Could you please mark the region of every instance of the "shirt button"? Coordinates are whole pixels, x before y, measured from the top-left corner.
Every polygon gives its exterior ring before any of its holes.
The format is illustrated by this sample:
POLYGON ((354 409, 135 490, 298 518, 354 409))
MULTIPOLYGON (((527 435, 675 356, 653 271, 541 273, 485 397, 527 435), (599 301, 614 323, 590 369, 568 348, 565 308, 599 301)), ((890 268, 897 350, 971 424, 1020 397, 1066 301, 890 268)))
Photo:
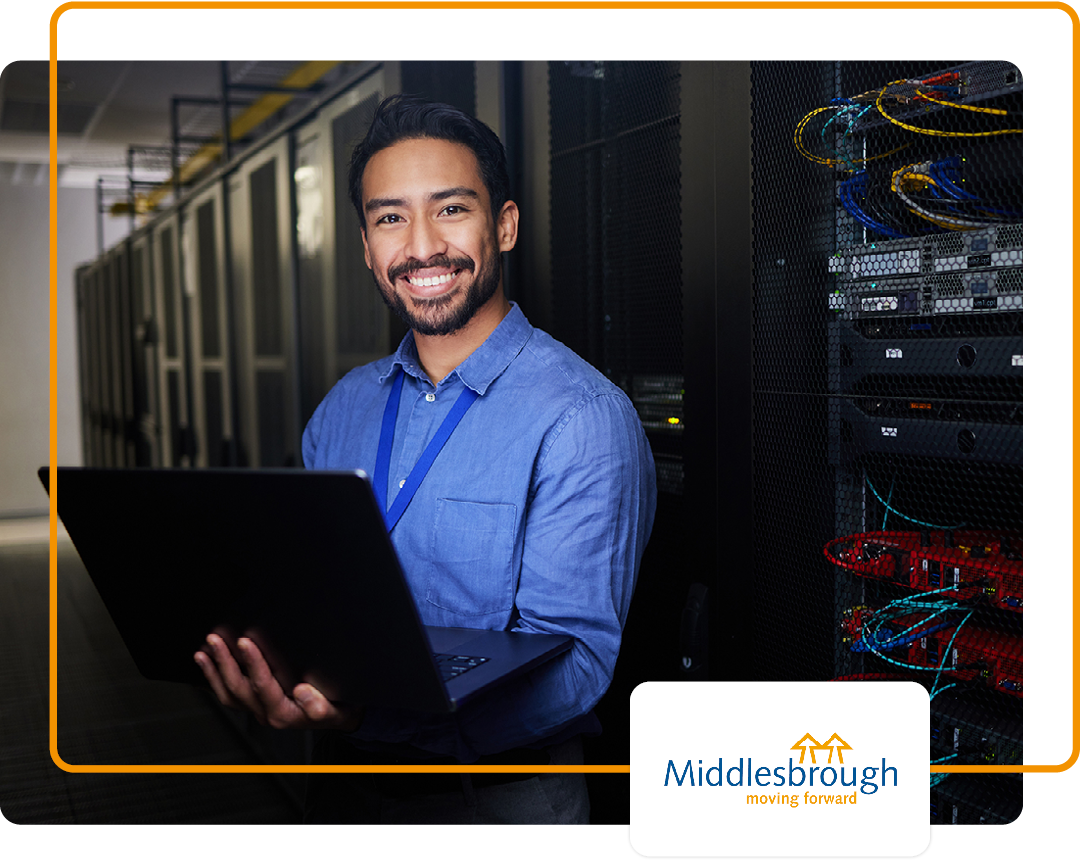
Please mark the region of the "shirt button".
POLYGON ((406 480, 404 479, 402 479, 399 484, 399 489, 404 487, 406 480))
POLYGON ((434 402, 436 398, 435 394, 430 392, 425 395, 425 397, 427 402, 434 402))

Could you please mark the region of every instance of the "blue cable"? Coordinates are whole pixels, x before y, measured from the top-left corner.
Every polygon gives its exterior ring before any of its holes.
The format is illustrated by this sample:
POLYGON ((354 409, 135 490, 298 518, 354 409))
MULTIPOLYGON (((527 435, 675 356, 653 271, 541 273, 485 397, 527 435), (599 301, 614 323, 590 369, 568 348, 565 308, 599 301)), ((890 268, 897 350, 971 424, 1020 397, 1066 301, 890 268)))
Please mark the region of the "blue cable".
MULTIPOLYGON (((945 622, 902 639, 891 638, 883 642, 877 642, 878 646, 885 650, 891 650, 908 645, 927 635, 950 626, 945 622)), ((851 651, 857 653, 871 652, 878 653, 867 644, 867 636, 865 631, 863 637, 852 645, 851 651)), ((877 628, 870 636, 876 640, 877 628)), ((902 632, 895 636, 903 636, 902 632)))
POLYGON ((841 183, 836 190, 841 203, 849 214, 866 227, 890 238, 907 238, 908 234, 899 231, 876 221, 866 214, 853 197, 853 193, 859 193, 865 196, 866 186, 866 173, 862 171, 841 183))
MULTIPOLYGON (((924 608, 937 610, 933 615, 917 623, 922 624, 947 611, 964 609, 962 605, 951 601, 944 604, 936 602, 925 603, 913 595, 892 601, 876 613, 864 629, 864 634, 859 641, 853 644, 851 650, 855 652, 867 651, 887 662, 909 670, 932 671, 936 673, 931 692, 931 699, 944 671, 955 671, 945 666, 945 662, 960 629, 974 613, 971 609, 957 626, 942 656, 942 663, 937 667, 924 667, 898 661, 884 655, 880 650, 891 650, 904 644, 909 644, 926 635, 947 627, 949 623, 943 623, 912 636, 905 641, 896 641, 890 640, 884 643, 877 643, 877 634, 881 626, 892 618, 901 617, 907 612, 888 612, 895 607, 904 606, 906 610, 924 608)), ((918 595, 919 598, 932 594, 953 590, 946 588, 918 595)), ((909 631, 906 630, 896 636, 901 636, 909 631)), ((909 630, 919 625, 912 625, 909 630)))
POLYGON ((903 598, 888 604, 876 613, 864 627, 863 637, 852 645, 851 650, 855 652, 869 651, 877 653, 868 643, 873 641, 885 650, 891 650, 911 643, 925 636, 949 626, 947 621, 908 636, 910 632, 949 611, 963 608, 954 602, 945 604, 913 602, 907 604, 903 612, 890 613, 888 609, 909 599, 903 598), (923 608, 936 610, 933 614, 916 622, 883 642, 879 641, 878 634, 882 626, 895 618, 899 618, 909 614, 911 608, 923 608))

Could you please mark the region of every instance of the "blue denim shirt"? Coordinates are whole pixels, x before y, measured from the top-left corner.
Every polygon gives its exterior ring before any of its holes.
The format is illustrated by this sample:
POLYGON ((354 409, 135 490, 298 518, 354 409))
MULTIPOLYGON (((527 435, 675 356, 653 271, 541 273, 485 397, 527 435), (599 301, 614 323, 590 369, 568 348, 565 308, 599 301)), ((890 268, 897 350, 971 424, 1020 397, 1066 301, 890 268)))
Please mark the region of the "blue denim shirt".
POLYGON ((447 754, 468 762, 481 755, 550 739, 593 708, 610 683, 641 557, 652 527, 656 501, 655 469, 649 445, 633 405, 620 389, 561 343, 530 325, 516 304, 487 341, 436 386, 420 367, 411 332, 394 355, 347 373, 319 406, 303 434, 304 463, 310 469, 362 469, 374 476, 383 410, 399 366, 405 374, 391 457, 387 503, 391 505, 405 479, 465 385, 479 394, 441 452, 391 535, 424 624, 567 634, 576 640, 570 652, 445 718, 387 709, 370 708, 352 741, 361 746, 406 754, 447 754))

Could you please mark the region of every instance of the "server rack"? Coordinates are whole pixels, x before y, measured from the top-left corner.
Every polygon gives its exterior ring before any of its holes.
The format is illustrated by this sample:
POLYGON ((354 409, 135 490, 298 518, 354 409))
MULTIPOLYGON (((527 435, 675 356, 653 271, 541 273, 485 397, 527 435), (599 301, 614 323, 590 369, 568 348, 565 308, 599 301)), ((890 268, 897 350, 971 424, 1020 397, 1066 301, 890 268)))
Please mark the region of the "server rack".
POLYGON ((359 225, 347 191, 347 166, 352 147, 363 136, 384 93, 384 74, 381 70, 365 78, 356 87, 326 105, 294 132, 298 313, 301 378, 300 389, 301 414, 304 424, 331 386, 351 368, 383 356, 392 351, 390 314, 375 292, 365 266, 359 225))
POLYGON ((296 372, 294 268, 290 190, 292 183, 288 139, 283 137, 244 162, 228 180, 232 279, 234 297, 238 458, 240 465, 267 466, 295 466, 300 462, 296 372))
POLYGON ((83 415, 88 461, 113 466, 121 466, 134 462, 134 443, 130 433, 134 423, 134 400, 131 376, 133 348, 128 329, 131 312, 127 245, 121 245, 109 251, 93 263, 79 269, 76 286, 80 315, 79 326, 83 415))
POLYGON ((193 464, 200 467, 237 465, 238 461, 233 410, 233 375, 232 358, 234 321, 229 300, 229 284, 226 264, 223 187, 221 182, 216 182, 196 193, 180 213, 180 233, 184 257, 183 288, 190 301, 186 304, 189 326, 190 399, 193 431, 200 444, 195 447, 193 464))
MULTIPOLYGON (((754 63, 752 68, 755 286, 754 391, 755 633, 749 655, 760 678, 908 679, 923 682, 931 696, 931 750, 935 764, 1019 764, 1022 760, 1023 318, 1022 74, 1009 62, 933 62, 754 63)), ((1016 818, 1022 803, 1019 775, 933 774, 930 816, 934 823, 1002 823, 1016 818)))
POLYGON ((100 462, 99 449, 100 426, 97 417, 96 391, 98 379, 95 358, 95 334, 93 322, 94 308, 93 286, 96 275, 94 264, 90 263, 79 267, 76 272, 76 295, 79 371, 80 415, 82 432, 83 462, 89 464, 100 462))
POLYGON ((134 466, 160 466, 162 462, 161 430, 157 417, 160 413, 158 403, 157 339, 158 333, 154 308, 153 279, 152 238, 149 230, 142 230, 130 239, 131 320, 133 349, 132 354, 134 466))
POLYGON ((195 441, 190 420, 188 354, 189 335, 183 285, 183 257, 181 251, 179 211, 172 211, 149 226, 152 267, 156 340, 155 361, 158 397, 157 404, 157 423, 161 437, 161 465, 167 467, 191 466, 193 462, 195 441))
POLYGON ((114 459, 118 465, 135 465, 135 405, 133 371, 134 348, 132 318, 132 296, 129 246, 125 244, 115 248, 108 258, 108 303, 110 307, 111 349, 110 363, 112 368, 112 400, 114 459))

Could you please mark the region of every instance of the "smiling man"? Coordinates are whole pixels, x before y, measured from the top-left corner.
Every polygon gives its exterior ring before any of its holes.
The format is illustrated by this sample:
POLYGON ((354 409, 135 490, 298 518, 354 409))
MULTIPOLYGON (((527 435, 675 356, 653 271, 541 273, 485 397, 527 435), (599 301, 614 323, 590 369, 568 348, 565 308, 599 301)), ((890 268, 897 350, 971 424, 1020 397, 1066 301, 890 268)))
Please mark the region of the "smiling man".
MULTIPOLYGON (((575 641, 569 652, 445 717, 381 708, 354 709, 329 702, 309 684, 282 691, 252 643, 242 641, 240 665, 215 636, 197 660, 223 703, 248 709, 272 726, 321 728, 314 763, 574 765, 582 762, 581 737, 600 731, 592 710, 611 682, 635 580, 656 508, 655 470, 649 447, 635 409, 623 392, 569 349, 535 328, 504 295, 500 255, 516 244, 519 212, 509 195, 505 153, 491 129, 454 108, 398 96, 383 102, 350 165, 350 190, 361 222, 366 261, 384 300, 410 327, 396 354, 347 373, 316 410, 304 434, 304 461, 309 469, 365 469, 382 504, 392 511, 399 494, 411 501, 388 527, 422 619, 428 625, 565 634, 575 641), (440 435, 445 441, 427 472, 413 468, 440 435)), ((308 821, 586 823, 589 800, 582 774, 438 774, 315 775, 309 780, 308 821)))
POLYGON ((361 198, 365 260, 386 303, 404 320, 414 335, 421 362, 436 383, 481 344, 511 310, 502 290, 500 252, 512 250, 517 238, 518 210, 514 201, 501 200, 495 209, 480 173, 476 155, 464 145, 442 138, 405 139, 372 155, 362 169, 361 198))

